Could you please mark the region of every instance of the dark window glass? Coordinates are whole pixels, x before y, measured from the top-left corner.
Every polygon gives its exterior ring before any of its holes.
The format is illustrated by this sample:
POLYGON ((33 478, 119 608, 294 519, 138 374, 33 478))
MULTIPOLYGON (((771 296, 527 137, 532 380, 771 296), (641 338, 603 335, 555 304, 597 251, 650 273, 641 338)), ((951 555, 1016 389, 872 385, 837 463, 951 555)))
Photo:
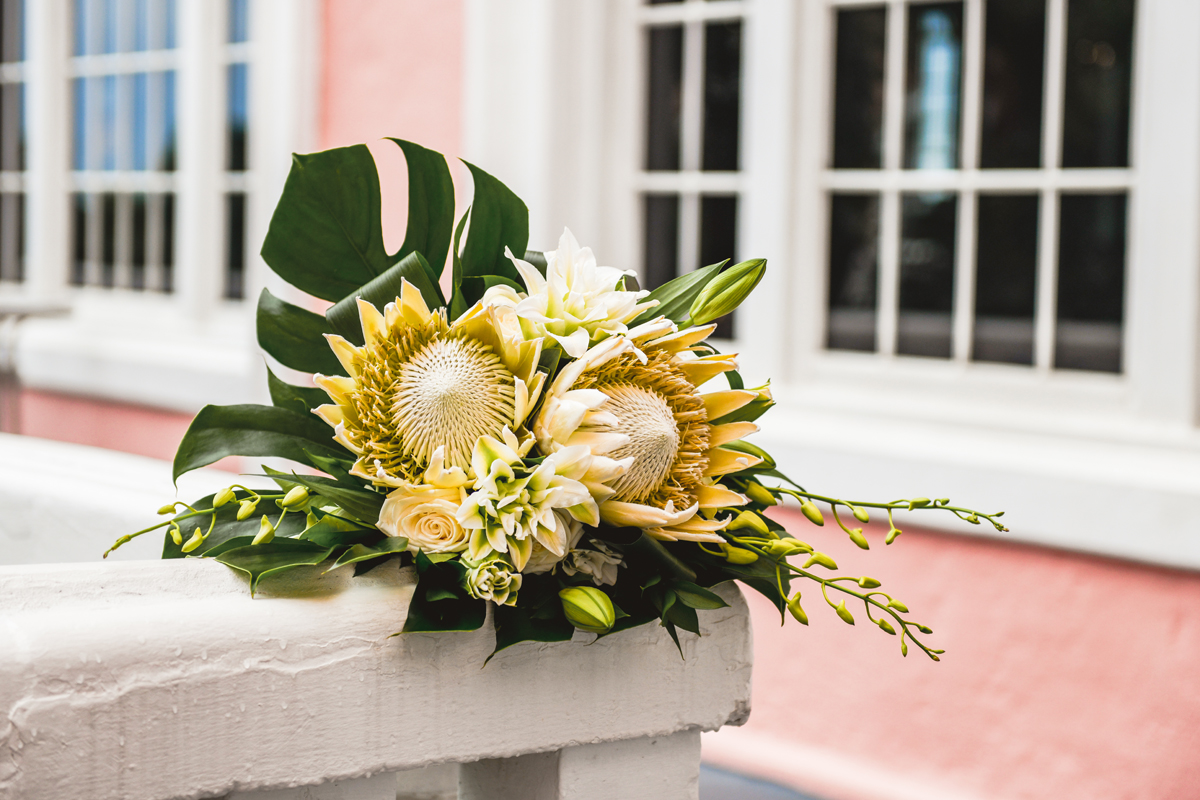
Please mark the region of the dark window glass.
POLYGON ((164 194, 162 206, 162 251, 161 255, 162 271, 162 292, 173 292, 174 239, 174 218, 175 196, 171 194, 164 194))
POLYGON ((1046 0, 1008 0, 986 4, 985 52, 981 131, 980 165, 984 168, 1037 168, 1041 166, 1041 146, 1043 101, 1046 0))
POLYGON ((1062 162, 1064 167, 1126 167, 1129 163, 1130 99, 1134 13, 1134 0, 1068 0, 1062 162))
POLYGON ((679 3, 683 2, 683 0, 646 0, 648 5, 655 5, 666 4, 679 3))
POLYGON ((235 43, 249 41, 249 0, 229 0, 228 13, 228 42, 235 43))
POLYGON ((20 193, 5 193, 0 196, 0 281, 21 282, 24 277, 24 195, 20 193))
POLYGON ((112 193, 101 194, 101 286, 113 287, 115 279, 116 223, 116 196, 112 193))
POLYGON ((163 105, 162 116, 163 120, 161 157, 159 169, 165 171, 174 171, 176 167, 176 131, 175 108, 175 70, 162 72, 163 92, 163 105))
POLYGON ((244 171, 247 167, 248 66, 242 62, 227 66, 227 157, 226 169, 234 171, 244 171))
POLYGON ((952 351, 952 321, 956 228, 957 196, 949 193, 903 194, 900 263, 899 308, 897 338, 897 352, 901 354, 949 358, 952 351))
POLYGON ((1060 234, 1054 367, 1061 368, 1119 372, 1123 369, 1121 344, 1124 303, 1127 198, 1125 194, 1089 195, 1068 195, 1060 197, 1060 234))
POLYGON ((959 149, 962 31, 963 10, 961 2, 908 6, 907 89, 905 123, 904 167, 914 169, 951 169, 959 166, 959 149))
POLYGON ((72 81, 72 101, 74 117, 72 160, 72 168, 76 170, 87 169, 87 141, 86 130, 87 108, 87 79, 77 78, 72 81))
POLYGON ((706 24, 704 93, 702 170, 736 171, 739 167, 739 130, 742 27, 740 21, 710 23, 706 24))
POLYGON ((886 15, 886 8, 844 9, 837 12, 836 64, 834 94, 834 122, 833 167, 840 169, 879 169, 882 165, 882 148, 886 15))
POLYGON ((226 240, 227 248, 225 298, 240 299, 244 297, 246 195, 242 193, 231 193, 227 195, 226 222, 226 240))
POLYGON ((644 199, 645 246, 644 255, 644 288, 653 289, 674 278, 678 273, 678 239, 679 197, 672 194, 647 194, 644 199))
MULTIPOLYGON (((729 259, 732 264, 737 261, 736 252, 737 196, 702 196, 700 210, 701 222, 698 267, 720 262, 729 259)), ((713 335, 717 338, 731 339, 734 335, 734 314, 729 314, 717 320, 717 327, 713 335)))
POLYGON ((24 2, 20 0, 1 0, 0 5, 0 60, 7 63, 24 61, 24 35, 23 22, 24 2))
POLYGON ((826 346, 831 349, 866 351, 876 351, 879 220, 879 195, 833 194, 830 200, 828 323, 826 333, 826 346))
POLYGON ((72 257, 70 281, 74 285, 83 285, 86 279, 88 200, 84 193, 74 193, 71 197, 72 241, 72 257))
POLYGON ((1032 365, 1034 357, 1034 316, 1038 244, 1039 201, 1038 195, 982 195, 978 198, 975 303, 972 359, 979 361, 1001 362, 1032 365))
POLYGON ((676 25, 649 28, 647 129, 648 133, 646 164, 648 170, 678 170, 680 166, 680 135, 683 50, 683 26, 676 25))
POLYGON ((24 85, 20 83, 9 83, 0 85, 0 169, 7 171, 23 171, 25 164, 25 127, 23 102, 24 96, 24 85))
POLYGON ((132 196, 132 244, 130 257, 131 267, 131 287, 138 290, 146 288, 146 219, 147 206, 145 194, 138 193, 132 196))

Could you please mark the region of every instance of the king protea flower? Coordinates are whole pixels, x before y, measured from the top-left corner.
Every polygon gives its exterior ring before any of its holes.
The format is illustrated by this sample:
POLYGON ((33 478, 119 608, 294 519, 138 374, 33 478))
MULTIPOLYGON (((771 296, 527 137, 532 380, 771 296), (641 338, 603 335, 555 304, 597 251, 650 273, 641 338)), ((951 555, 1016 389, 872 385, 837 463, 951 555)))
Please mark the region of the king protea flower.
POLYGON ((732 355, 699 355, 691 349, 715 330, 715 324, 677 331, 672 323, 661 318, 629 331, 627 335, 606 339, 563 368, 549 388, 543 407, 532 425, 540 450, 548 453, 585 444, 595 456, 630 464, 623 474, 606 482, 613 493, 599 502, 600 518, 608 524, 644 528, 650 535, 663 540, 722 541, 718 533, 730 520, 716 511, 745 504, 749 499, 718 484, 719 477, 754 465, 760 460, 721 446, 758 430, 752 422, 738 422, 716 425, 709 423, 752 401, 756 392, 731 390, 701 393, 698 387, 719 374, 737 367, 732 355))
POLYGON ((499 436, 504 429, 521 427, 540 394, 546 374, 536 371, 541 352, 541 340, 524 341, 515 326, 504 323, 505 310, 476 305, 450 326, 443 310, 430 311, 417 288, 404 280, 401 295, 382 312, 360 298, 358 303, 365 344, 358 348, 339 335, 326 336, 349 377, 316 375, 313 380, 335 401, 314 411, 336 430, 334 438, 358 456, 352 472, 381 486, 397 486, 396 479, 419 484, 439 447, 447 468, 468 469, 475 444, 483 436, 499 436))
POLYGON ((506 253, 521 275, 529 293, 520 293, 508 286, 494 286, 484 294, 483 304, 514 308, 526 339, 548 337, 559 344, 569 357, 578 358, 584 354, 590 343, 610 335, 625 333, 629 322, 656 303, 638 303, 649 291, 625 291, 618 288, 623 277, 633 272, 624 272, 611 267, 599 266, 590 248, 581 248, 569 229, 564 229, 557 250, 545 252, 547 265, 545 277, 531 264, 515 256, 506 248, 506 253))

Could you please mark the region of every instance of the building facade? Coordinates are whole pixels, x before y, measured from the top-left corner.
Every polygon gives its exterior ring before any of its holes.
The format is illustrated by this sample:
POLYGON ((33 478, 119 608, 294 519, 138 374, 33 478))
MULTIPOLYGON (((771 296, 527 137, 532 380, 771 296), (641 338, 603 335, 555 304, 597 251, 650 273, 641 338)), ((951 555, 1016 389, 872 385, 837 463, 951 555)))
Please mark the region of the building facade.
POLYGON ((70 302, 69 318, 26 322, 19 347, 25 432, 166 457, 200 405, 262 400, 264 368, 253 338, 254 300, 263 286, 282 292, 256 253, 293 153, 369 141, 381 170, 386 238, 403 240, 403 158, 379 137, 401 136, 484 165, 530 204, 531 246, 551 247, 566 224, 608 264, 636 269, 649 285, 723 258, 768 257, 768 277, 719 332, 753 384, 770 380, 779 405, 758 436, 787 472, 810 488, 853 499, 935 495, 1007 513, 1008 535, 912 515, 892 547, 870 530, 871 554, 780 512, 849 570, 878 576, 927 621, 948 653, 942 665, 901 659, 893 640, 810 607, 811 629, 776 629, 770 608, 756 604, 756 706, 750 725, 708 739, 709 759, 831 798, 1092 798, 1188 796, 1200 779, 1193 746, 1200 710, 1188 667, 1200 658, 1200 577, 1200 185, 1200 5, 1188 0, 503 0, 37 0, 3 0, 0 50, 0 294, 70 302))

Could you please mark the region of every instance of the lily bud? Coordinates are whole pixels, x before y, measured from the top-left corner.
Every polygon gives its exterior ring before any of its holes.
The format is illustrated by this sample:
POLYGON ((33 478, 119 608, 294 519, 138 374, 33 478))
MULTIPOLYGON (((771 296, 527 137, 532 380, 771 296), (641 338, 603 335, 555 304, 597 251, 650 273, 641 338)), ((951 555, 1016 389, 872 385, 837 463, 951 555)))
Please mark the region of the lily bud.
POLYGON ((823 526, 824 522, 823 516, 817 506, 810 501, 806 500, 801 502, 801 510, 805 517, 814 524, 819 526, 823 526))
POLYGON ((307 489, 301 486, 295 486, 288 492, 280 503, 280 506, 284 508, 291 508, 301 504, 307 500, 309 495, 307 489))
POLYGON ((175 504, 170 504, 162 506, 158 509, 157 513, 160 515, 166 515, 174 513, 175 509, 175 504))
POLYGON ((809 622, 808 618, 800 603, 800 594, 798 591, 795 596, 787 601, 787 608, 792 615, 799 623, 807 626, 809 622))
POLYGON ((702 289, 693 302, 689 312, 693 325, 705 325, 733 311, 750 293, 757 285, 765 272, 766 259, 751 259, 732 266, 722 272, 702 289))
POLYGON ((599 634, 608 632, 616 622, 615 610, 609 597, 602 591, 594 587, 569 587, 559 592, 564 613, 569 621, 577 628, 585 631, 599 634))
POLYGON ((235 499, 235 494, 232 487, 227 487, 216 494, 213 499, 213 507, 218 508, 235 499))
POLYGON ((255 536, 252 542, 252 545, 264 544, 270 542, 275 537, 275 529, 265 514, 261 519, 259 532, 255 536))
POLYGON ((187 553, 194 551, 203 543, 204 539, 201 529, 198 525, 192 535, 186 543, 182 545, 182 552, 187 553))
POLYGON ((257 501, 252 501, 248 499, 241 501, 236 517, 238 521, 243 521, 249 517, 254 511, 257 505, 257 501))
POLYGON ((819 565, 831 570, 835 570, 838 568, 836 562, 828 555, 818 551, 813 553, 803 566, 803 569, 807 569, 814 565, 819 565))
POLYGON ((772 493, 760 483, 753 481, 746 483, 745 494, 752 500, 757 503, 767 506, 777 505, 777 501, 772 493))
POLYGON ((759 558, 758 554, 750 550, 733 546, 723 543, 722 548, 725 552, 725 558, 729 563, 743 565, 753 563, 759 558))
POLYGON ((764 536, 769 536, 771 532, 769 528, 760 516, 752 511, 742 511, 728 526, 728 530, 736 530, 748 528, 764 536))

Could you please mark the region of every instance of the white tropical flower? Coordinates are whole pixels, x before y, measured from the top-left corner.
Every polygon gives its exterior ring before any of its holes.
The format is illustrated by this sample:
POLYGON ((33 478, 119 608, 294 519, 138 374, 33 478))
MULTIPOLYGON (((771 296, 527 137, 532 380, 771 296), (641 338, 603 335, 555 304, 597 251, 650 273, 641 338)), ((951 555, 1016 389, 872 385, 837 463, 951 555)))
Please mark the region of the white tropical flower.
POLYGON ((467 571, 465 577, 466 588, 471 596, 479 599, 492 601, 499 605, 515 605, 518 592, 522 584, 522 575, 514 570, 511 564, 498 557, 493 557, 478 563, 467 562, 467 571))
MULTIPOLYGON (((562 561, 565 556, 559 555, 551 551, 535 540, 530 557, 522 570, 523 574, 534 574, 550 572, 562 561)), ((584 530, 583 524, 572 517, 564 510, 556 509, 555 513, 567 528, 566 549, 568 555, 575 548, 582 537, 584 530)))
POLYGON ((409 552, 442 553, 454 553, 466 551, 470 534, 459 523, 457 515, 468 481, 465 472, 459 467, 444 468, 444 447, 439 447, 435 451, 422 485, 394 480, 381 471, 378 480, 397 487, 385 498, 376 527, 389 536, 407 538, 409 552))
POLYGON ((460 524, 471 533, 467 558, 477 562, 494 553, 507 555, 517 570, 524 569, 536 541, 559 558, 566 555, 569 529, 556 509, 564 510, 571 517, 587 525, 598 526, 600 519, 597 504, 587 486, 580 481, 588 472, 592 456, 586 447, 563 448, 534 465, 526 466, 523 461, 533 444, 532 436, 523 443, 509 430, 505 428, 502 441, 490 436, 480 437, 472 456, 472 470, 476 489, 466 497, 457 514, 460 524))
POLYGON ((649 291, 625 291, 618 288, 623 277, 634 273, 598 265, 590 248, 581 248, 569 229, 564 229, 557 250, 546 252, 547 267, 544 277, 533 265, 515 256, 506 248, 505 252, 519 272, 526 286, 527 294, 506 286, 494 286, 486 292, 482 301, 484 305, 506 307, 514 309, 525 338, 529 340, 549 337, 559 344, 567 355, 575 359, 583 355, 590 343, 610 335, 624 333, 629 322, 654 305, 655 301, 638 303, 649 291))
POLYGON ((631 466, 605 483, 613 490, 609 497, 598 497, 601 519, 612 525, 644 528, 650 535, 664 540, 723 541, 717 533, 729 522, 716 511, 749 502, 747 498, 718 484, 719 476, 753 466, 759 459, 721 446, 754 432, 758 427, 748 421, 714 425, 710 423, 755 399, 756 392, 731 390, 702 393, 697 388, 718 374, 737 367, 732 355, 699 355, 693 348, 715 329, 715 324, 678 331, 672 322, 660 318, 593 346, 581 358, 564 366, 548 390, 542 409, 534 421, 533 432, 543 453, 586 445, 594 456, 631 466))
POLYGON ((593 549, 572 549, 560 564, 566 574, 572 576, 580 574, 590 577, 596 585, 615 585, 618 577, 618 567, 623 564, 623 559, 603 543, 592 539, 589 543, 593 549))

